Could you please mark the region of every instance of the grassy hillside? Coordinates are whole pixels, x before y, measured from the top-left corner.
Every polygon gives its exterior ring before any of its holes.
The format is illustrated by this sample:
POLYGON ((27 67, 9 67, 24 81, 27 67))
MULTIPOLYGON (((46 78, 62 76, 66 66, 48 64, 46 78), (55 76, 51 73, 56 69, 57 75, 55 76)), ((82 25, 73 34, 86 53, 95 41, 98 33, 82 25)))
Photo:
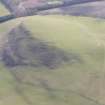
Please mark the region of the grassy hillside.
POLYGON ((7 11, 9 10, 5 9, 5 8, 0 2, 0 16, 2 16, 10 13, 7 11))
POLYGON ((64 13, 69 14, 76 16, 85 16, 92 17, 105 18, 105 14, 104 16, 105 12, 104 9, 105 11, 105 1, 96 1, 98 2, 93 2, 82 4, 81 2, 81 4, 68 7, 61 9, 64 10, 64 13))
POLYGON ((104 94, 105 86, 104 84, 105 80, 105 70, 104 72, 105 64, 105 41, 104 43, 105 37, 105 21, 103 20, 98 20, 91 18, 76 17, 62 16, 36 16, 34 17, 22 18, 11 21, 0 25, 0 32, 1 38, 0 36, 1 49, 4 42, 3 39, 7 34, 5 33, 10 31, 13 27, 18 26, 21 22, 25 24, 27 28, 31 31, 33 37, 38 38, 54 45, 62 49, 70 54, 72 53, 79 57, 81 60, 76 62, 70 63, 58 68, 51 70, 44 67, 35 68, 31 67, 27 67, 23 66, 24 67, 9 68, 5 66, 3 62, 1 62, 0 67, 0 105, 56 105, 104 105, 105 103, 105 92, 104 94))

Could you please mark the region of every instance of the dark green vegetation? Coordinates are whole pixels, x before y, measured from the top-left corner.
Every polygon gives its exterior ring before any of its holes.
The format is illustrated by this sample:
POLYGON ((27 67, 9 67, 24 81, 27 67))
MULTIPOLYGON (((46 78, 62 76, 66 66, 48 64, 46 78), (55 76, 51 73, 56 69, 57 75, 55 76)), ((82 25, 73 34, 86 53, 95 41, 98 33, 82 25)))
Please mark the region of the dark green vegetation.
POLYGON ((72 54, 68 54, 62 50, 52 45, 50 45, 46 42, 45 42, 33 37, 29 31, 28 30, 22 24, 14 28, 7 34, 7 38, 6 39, 7 41, 4 45, 2 51, 3 49, 1 56, 2 60, 8 68, 9 67, 26 66, 36 67, 40 67, 44 66, 50 69, 53 69, 59 67, 64 62, 69 62, 73 63, 73 61, 80 61, 78 56, 72 54))

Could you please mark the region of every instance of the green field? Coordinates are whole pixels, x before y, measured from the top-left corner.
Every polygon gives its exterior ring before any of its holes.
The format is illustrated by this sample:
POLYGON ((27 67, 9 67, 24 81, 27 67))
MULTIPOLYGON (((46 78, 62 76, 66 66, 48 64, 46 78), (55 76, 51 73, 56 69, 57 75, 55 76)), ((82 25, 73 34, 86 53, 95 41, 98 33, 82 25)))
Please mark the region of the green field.
POLYGON ((81 61, 83 62, 73 62, 73 64, 65 64, 64 66, 57 69, 51 70, 44 68, 19 67, 13 69, 7 68, 2 62, 0 65, 0 105, 104 105, 105 103, 105 83, 104 85, 105 79, 105 26, 105 22, 104 20, 89 18, 80 17, 64 16, 34 16, 32 17, 22 18, 11 21, 1 24, 0 25, 0 33, 1 37, 0 39, 1 47, 4 43, 2 39, 6 37, 6 33, 14 27, 19 25, 20 23, 24 23, 26 26, 31 32, 33 36, 33 37, 45 40, 47 42, 52 43, 56 46, 63 49, 64 50, 69 53, 73 53, 80 57, 81 61))
POLYGON ((1 16, 9 14, 9 11, 6 9, 5 8, 0 2, 0 16, 1 16))

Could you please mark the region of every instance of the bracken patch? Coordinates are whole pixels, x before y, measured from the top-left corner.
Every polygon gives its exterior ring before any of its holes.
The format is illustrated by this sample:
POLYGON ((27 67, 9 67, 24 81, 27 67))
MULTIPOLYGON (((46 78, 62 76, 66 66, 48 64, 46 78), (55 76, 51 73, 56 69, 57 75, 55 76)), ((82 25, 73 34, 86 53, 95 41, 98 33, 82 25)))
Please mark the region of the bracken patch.
POLYGON ((59 67, 63 64, 68 62, 72 62, 80 59, 74 54, 69 54, 64 51, 61 49, 55 46, 51 45, 44 41, 43 41, 40 39, 32 37, 31 33, 28 30, 25 26, 21 24, 10 31, 7 35, 7 40, 8 40, 5 44, 2 55, 2 60, 8 68, 9 67, 24 66, 41 67, 47 67, 49 69, 53 69, 59 67))

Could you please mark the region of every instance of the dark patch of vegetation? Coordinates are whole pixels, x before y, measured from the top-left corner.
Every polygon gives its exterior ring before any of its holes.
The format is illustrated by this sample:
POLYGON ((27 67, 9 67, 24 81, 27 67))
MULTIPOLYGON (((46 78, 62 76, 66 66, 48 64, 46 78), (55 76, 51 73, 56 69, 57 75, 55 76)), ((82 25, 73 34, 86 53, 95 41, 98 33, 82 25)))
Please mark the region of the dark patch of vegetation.
POLYGON ((7 15, 5 16, 0 16, 0 23, 1 23, 11 20, 15 18, 14 15, 7 15))
POLYGON ((76 60, 79 60, 77 56, 74 54, 68 54, 64 51, 56 46, 50 45, 47 43, 39 39, 32 37, 30 32, 24 27, 26 26, 20 25, 17 27, 16 27, 10 31, 7 35, 8 41, 5 45, 2 56, 2 60, 3 60, 6 66, 10 67, 23 66, 21 65, 27 66, 38 67, 42 67, 42 66, 46 67, 50 69, 52 69, 56 68, 60 66, 64 63, 68 62, 72 62, 76 60))

